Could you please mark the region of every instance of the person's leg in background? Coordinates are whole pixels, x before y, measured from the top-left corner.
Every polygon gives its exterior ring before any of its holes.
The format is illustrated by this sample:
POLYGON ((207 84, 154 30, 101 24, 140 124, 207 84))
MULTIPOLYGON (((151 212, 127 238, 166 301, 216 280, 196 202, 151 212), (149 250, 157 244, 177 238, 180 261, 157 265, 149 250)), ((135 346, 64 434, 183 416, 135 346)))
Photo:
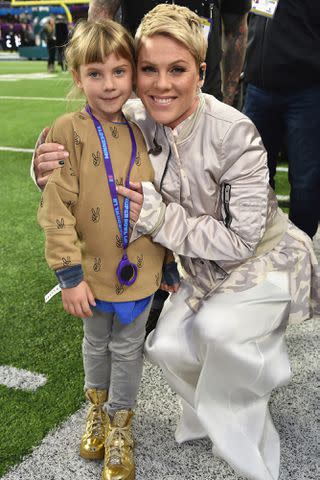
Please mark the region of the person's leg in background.
POLYGON ((312 238, 317 231, 320 217, 320 98, 320 88, 319 86, 303 90, 287 95, 288 99, 288 108, 285 117, 287 128, 287 146, 289 165, 289 180, 291 187, 289 217, 293 223, 306 233, 312 238))
POLYGON ((57 49, 57 60, 58 64, 61 68, 62 72, 63 71, 65 70, 64 59, 64 46, 60 46, 62 45, 56 47, 57 49))
POLYGON ((259 88, 249 83, 246 88, 245 103, 244 101, 243 113, 249 117, 255 125, 261 136, 264 145, 268 154, 268 163, 270 178, 270 186, 275 189, 275 178, 278 155, 285 141, 285 126, 283 120, 283 111, 284 107, 282 95, 259 88))
POLYGON ((55 60, 56 48, 55 41, 53 41, 49 40, 47 44, 48 54, 48 72, 50 73, 54 72, 55 60))

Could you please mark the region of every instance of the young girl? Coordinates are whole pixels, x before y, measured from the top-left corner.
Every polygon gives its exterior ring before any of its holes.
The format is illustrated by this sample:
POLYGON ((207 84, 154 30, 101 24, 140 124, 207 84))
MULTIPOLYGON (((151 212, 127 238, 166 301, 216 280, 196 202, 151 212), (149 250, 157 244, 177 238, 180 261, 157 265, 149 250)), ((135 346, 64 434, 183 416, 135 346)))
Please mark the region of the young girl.
MULTIPOLYGON (((134 476, 133 443, 131 431, 131 421, 142 369, 145 328, 153 293, 160 287, 165 250, 145 236, 129 245, 129 201, 118 199, 117 185, 129 186, 129 182, 152 181, 154 175, 141 132, 127 121, 120 109, 132 93, 132 82, 135 69, 133 42, 127 31, 112 20, 101 23, 78 23, 66 51, 68 67, 73 76, 75 87, 83 92, 87 101, 86 108, 79 112, 66 114, 56 120, 48 135, 47 141, 63 144, 70 155, 63 167, 53 172, 44 191, 38 213, 38 219, 45 232, 47 262, 57 275, 62 291, 62 299, 65 310, 73 315, 83 318, 84 326, 83 350, 86 397, 91 403, 80 447, 81 456, 88 459, 98 459, 106 455, 102 479, 132 480, 134 476)), ((172 278, 164 277, 167 284, 179 283, 175 273, 172 278)), ((174 265, 170 262, 170 272, 174 265)))

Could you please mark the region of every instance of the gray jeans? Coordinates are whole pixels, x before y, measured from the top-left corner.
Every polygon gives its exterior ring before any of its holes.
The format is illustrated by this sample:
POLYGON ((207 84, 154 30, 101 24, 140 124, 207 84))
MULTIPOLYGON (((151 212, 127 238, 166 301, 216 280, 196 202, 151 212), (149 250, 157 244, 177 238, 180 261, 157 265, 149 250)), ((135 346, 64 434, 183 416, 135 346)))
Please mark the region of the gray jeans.
POLYGON ((83 349, 82 347, 85 376, 85 388, 107 389, 109 392, 107 408, 108 414, 113 415, 115 411, 123 409, 132 409, 135 405, 138 390, 142 374, 143 358, 143 350, 145 334, 145 328, 152 302, 146 308, 131 324, 121 324, 114 314, 95 310, 93 316, 83 320, 84 330, 83 349))

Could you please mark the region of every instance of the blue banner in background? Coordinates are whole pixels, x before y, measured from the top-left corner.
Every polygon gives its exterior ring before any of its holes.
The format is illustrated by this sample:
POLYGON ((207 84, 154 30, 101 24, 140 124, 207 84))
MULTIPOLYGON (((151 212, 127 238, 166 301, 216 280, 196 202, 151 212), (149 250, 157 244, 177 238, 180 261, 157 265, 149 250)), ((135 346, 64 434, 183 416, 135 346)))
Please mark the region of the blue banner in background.
MULTIPOLYGON (((40 7, 12 7, 8 8, 4 7, 0 7, 0 16, 15 15, 20 15, 24 13, 30 14, 34 13, 39 10, 37 9, 40 7)), ((47 12, 49 12, 53 14, 60 14, 64 15, 65 11, 62 7, 56 6, 48 6, 47 8, 47 12)))

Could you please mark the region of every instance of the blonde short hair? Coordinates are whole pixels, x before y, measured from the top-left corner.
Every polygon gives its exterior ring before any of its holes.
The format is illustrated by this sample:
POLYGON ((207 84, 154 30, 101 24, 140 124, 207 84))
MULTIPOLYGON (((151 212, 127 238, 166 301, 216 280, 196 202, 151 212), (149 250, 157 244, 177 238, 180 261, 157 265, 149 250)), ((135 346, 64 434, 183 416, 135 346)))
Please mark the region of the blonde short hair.
MULTIPOLYGON (((76 26, 66 48, 66 61, 69 71, 73 71, 79 74, 80 66, 98 62, 104 62, 105 58, 113 53, 117 56, 124 58, 131 63, 133 73, 135 73, 135 55, 133 37, 121 24, 109 19, 99 21, 80 21, 76 26)), ((77 88, 75 84, 71 94, 77 93, 77 88)))
POLYGON ((203 28, 199 16, 186 7, 170 4, 160 4, 144 16, 136 33, 135 40, 136 56, 138 56, 142 41, 144 37, 150 37, 154 35, 163 35, 178 41, 184 45, 190 52, 199 66, 205 60, 207 45, 203 32, 203 28))

